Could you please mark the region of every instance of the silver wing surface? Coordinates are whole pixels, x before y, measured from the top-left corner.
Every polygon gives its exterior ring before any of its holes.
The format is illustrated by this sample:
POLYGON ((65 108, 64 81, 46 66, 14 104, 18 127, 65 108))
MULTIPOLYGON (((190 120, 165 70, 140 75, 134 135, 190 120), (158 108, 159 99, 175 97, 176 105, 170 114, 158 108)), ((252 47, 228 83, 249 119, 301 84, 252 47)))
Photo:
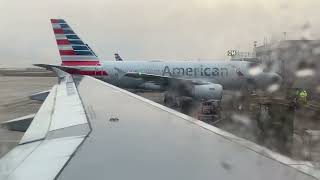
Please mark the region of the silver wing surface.
POLYGON ((57 69, 60 80, 53 88, 18 145, 0 160, 0 180, 39 179, 43 180, 50 179, 66 180, 99 179, 193 179, 245 180, 252 179, 271 180, 301 179, 308 180, 320 178, 319 172, 309 163, 295 161, 282 156, 202 122, 126 91, 88 76, 74 78, 57 69))

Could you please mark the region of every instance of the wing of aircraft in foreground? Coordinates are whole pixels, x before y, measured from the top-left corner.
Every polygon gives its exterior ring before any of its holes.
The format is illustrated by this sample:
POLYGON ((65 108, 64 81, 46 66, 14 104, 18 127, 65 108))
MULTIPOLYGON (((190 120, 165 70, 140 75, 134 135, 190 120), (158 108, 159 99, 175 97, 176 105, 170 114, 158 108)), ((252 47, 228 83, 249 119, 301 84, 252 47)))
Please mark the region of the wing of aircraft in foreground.
POLYGON ((60 79, 58 84, 53 87, 31 124, 18 145, 0 160, 0 180, 39 179, 66 179, 70 180, 89 179, 215 179, 235 179, 239 180, 256 179, 269 180, 316 179, 320 177, 319 172, 309 163, 294 161, 282 156, 202 122, 126 91, 88 76, 74 78, 62 71, 54 68, 60 79))

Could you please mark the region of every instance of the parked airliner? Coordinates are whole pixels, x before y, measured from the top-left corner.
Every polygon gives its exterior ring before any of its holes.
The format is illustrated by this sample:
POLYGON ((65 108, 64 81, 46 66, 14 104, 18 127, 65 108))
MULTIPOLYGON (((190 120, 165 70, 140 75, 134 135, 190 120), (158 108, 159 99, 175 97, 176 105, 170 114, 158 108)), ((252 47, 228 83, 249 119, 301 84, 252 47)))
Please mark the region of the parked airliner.
POLYGON ((270 72, 262 72, 255 74, 250 74, 251 63, 244 61, 162 61, 158 60, 144 61, 101 61, 90 47, 85 43, 79 37, 63 19, 51 19, 53 29, 62 62, 62 65, 35 64, 39 66, 48 68, 55 67, 62 69, 72 74, 90 75, 107 82, 122 88, 155 90, 171 92, 173 94, 192 97, 198 99, 221 99, 222 95, 223 89, 242 89, 249 85, 259 88, 264 88, 271 84, 280 82, 281 78, 278 74, 270 72))

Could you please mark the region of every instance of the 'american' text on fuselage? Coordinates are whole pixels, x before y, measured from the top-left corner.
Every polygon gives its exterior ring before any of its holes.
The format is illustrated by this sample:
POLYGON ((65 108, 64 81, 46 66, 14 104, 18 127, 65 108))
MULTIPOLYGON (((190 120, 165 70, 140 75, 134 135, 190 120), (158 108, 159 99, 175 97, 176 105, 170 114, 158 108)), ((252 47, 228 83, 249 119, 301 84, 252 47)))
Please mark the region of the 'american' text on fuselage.
POLYGON ((165 67, 162 74, 164 76, 208 76, 206 77, 213 76, 228 76, 228 69, 226 68, 219 68, 215 67, 211 68, 207 67, 193 67, 195 68, 187 67, 189 68, 178 67, 170 68, 169 66, 165 66, 165 67))

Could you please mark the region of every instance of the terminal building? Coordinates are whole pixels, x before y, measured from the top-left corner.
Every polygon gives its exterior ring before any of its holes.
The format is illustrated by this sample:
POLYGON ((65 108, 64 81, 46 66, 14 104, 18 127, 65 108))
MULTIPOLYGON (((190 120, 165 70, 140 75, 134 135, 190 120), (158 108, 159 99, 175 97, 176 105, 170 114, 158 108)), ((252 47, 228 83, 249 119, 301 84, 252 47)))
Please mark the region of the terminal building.
POLYGON ((268 67, 272 67, 272 69, 277 71, 282 77, 284 87, 290 89, 302 89, 307 90, 310 108, 305 108, 301 110, 298 109, 295 113, 294 124, 294 131, 299 134, 302 140, 297 141, 297 137, 293 142, 293 154, 296 154, 295 149, 301 149, 297 142, 302 141, 308 155, 314 159, 320 160, 319 146, 320 148, 319 135, 320 133, 318 124, 319 120, 318 116, 319 114, 319 109, 314 106, 320 102, 320 72, 319 74, 320 66, 320 40, 283 40, 277 42, 265 44, 261 46, 255 46, 253 52, 257 61, 258 62, 264 64, 268 67), (312 139, 317 139, 317 142, 313 142, 312 139), (313 149, 318 149, 316 153, 313 149))
POLYGON ((260 46, 254 48, 254 53, 258 61, 264 63, 275 63, 283 61, 287 64, 288 63, 291 65, 298 65, 303 62, 308 63, 315 63, 320 56, 320 40, 284 40, 279 42, 271 43, 260 46))
POLYGON ((315 85, 319 85, 318 69, 320 65, 320 40, 283 40, 277 42, 265 44, 264 45, 255 47, 253 53, 256 59, 256 61, 264 64, 276 71, 283 77, 290 86, 309 88, 315 85), (312 81, 299 81, 297 77, 297 73, 301 71, 305 72, 305 74, 302 73, 302 76, 306 75, 306 78, 312 78, 312 81), (314 77, 309 77, 312 75, 314 77))
POLYGON ((300 88, 305 88, 310 89, 313 87, 320 85, 320 77, 318 72, 320 72, 320 40, 283 40, 275 42, 269 43, 265 43, 261 46, 257 46, 255 41, 254 47, 252 52, 242 52, 234 50, 229 50, 227 55, 231 57, 230 61, 247 61, 256 63, 260 63, 265 65, 265 71, 274 71, 280 74, 283 78, 289 87, 300 88), (299 79, 300 74, 305 77, 299 79), (303 72, 299 74, 300 70, 303 72))

